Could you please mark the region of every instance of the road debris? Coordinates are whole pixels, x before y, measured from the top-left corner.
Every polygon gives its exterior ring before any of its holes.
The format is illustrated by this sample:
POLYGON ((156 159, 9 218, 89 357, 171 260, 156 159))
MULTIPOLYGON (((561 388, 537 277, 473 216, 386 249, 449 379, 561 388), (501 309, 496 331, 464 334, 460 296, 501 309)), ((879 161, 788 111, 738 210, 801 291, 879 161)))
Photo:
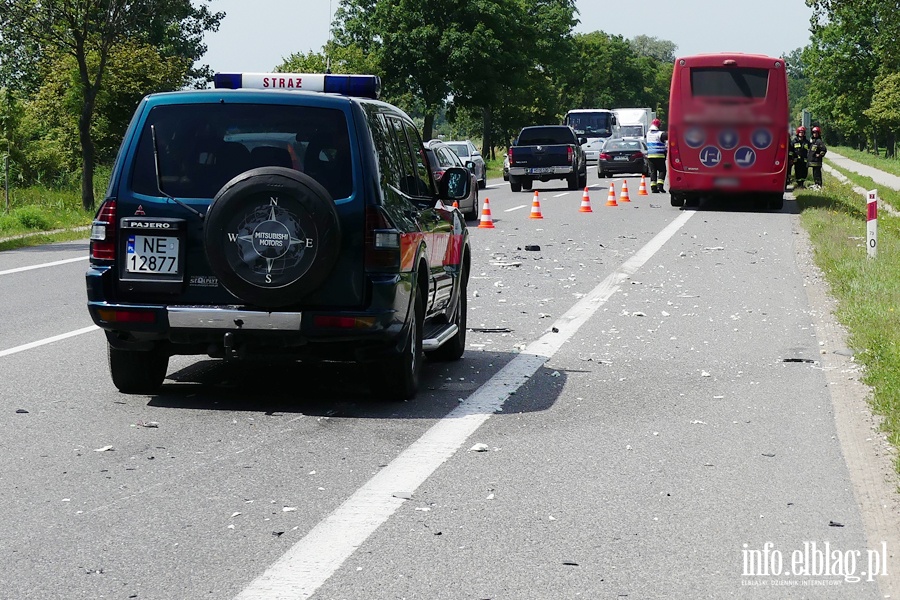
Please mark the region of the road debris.
POLYGON ((102 452, 113 451, 114 447, 112 445, 108 445, 103 447, 95 449, 92 451, 98 452, 102 452))
POLYGON ((20 408, 15 411, 18 414, 27 414, 30 412, 28 411, 20 408))
POLYGON ((527 245, 524 247, 525 251, 540 251, 541 247, 538 245, 527 245))
POLYGON ((489 450, 489 446, 484 443, 476 443, 468 450, 471 452, 486 452, 489 450))
POLYGON ((406 500, 410 500, 412 497, 412 493, 410 492, 399 491, 397 492, 392 493, 392 496, 396 498, 406 500))
POLYGON ((132 425, 133 427, 154 428, 159 428, 159 423, 155 421, 143 421, 141 420, 132 425))

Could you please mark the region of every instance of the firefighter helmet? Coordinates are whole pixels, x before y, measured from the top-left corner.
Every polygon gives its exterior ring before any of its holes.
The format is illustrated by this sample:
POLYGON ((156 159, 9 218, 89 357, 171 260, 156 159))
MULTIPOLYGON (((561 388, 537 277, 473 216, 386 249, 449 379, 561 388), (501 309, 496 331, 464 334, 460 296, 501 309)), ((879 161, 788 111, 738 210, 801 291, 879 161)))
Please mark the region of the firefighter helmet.
POLYGON ((796 131, 797 135, 800 135, 805 134, 806 129, 805 128, 804 126, 799 126, 796 131))
POLYGON ((821 134, 821 130, 818 126, 814 126, 812 129, 812 134, 815 135, 819 135, 821 134))
POLYGON ((656 118, 654 118, 651 122, 651 126, 654 126, 659 127, 661 123, 660 119, 656 118))

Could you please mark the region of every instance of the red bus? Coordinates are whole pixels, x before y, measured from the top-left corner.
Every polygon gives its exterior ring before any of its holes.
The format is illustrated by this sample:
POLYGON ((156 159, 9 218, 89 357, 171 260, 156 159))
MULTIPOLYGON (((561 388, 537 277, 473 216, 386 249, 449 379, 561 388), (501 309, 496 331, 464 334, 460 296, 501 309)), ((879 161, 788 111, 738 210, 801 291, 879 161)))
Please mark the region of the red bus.
POLYGON ((786 176, 789 136, 787 75, 784 60, 761 55, 725 53, 689 56, 676 59, 671 83, 668 122, 668 149, 669 185, 672 206, 696 205, 702 197, 715 196, 728 198, 751 197, 759 204, 779 211, 782 207, 786 176))

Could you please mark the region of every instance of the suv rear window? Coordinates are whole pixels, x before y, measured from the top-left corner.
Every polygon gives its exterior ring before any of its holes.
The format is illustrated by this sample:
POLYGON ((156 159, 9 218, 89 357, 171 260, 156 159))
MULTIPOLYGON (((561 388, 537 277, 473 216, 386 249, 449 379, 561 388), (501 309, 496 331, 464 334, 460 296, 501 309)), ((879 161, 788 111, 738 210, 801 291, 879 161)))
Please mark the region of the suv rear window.
POLYGON ((139 194, 158 196, 151 126, 155 126, 163 191, 172 196, 188 198, 213 198, 225 183, 242 172, 259 166, 282 166, 306 173, 323 185, 334 199, 345 198, 353 193, 349 136, 346 118, 341 110, 310 107, 248 104, 169 105, 153 107, 145 122, 138 148, 132 178, 132 190, 139 194))

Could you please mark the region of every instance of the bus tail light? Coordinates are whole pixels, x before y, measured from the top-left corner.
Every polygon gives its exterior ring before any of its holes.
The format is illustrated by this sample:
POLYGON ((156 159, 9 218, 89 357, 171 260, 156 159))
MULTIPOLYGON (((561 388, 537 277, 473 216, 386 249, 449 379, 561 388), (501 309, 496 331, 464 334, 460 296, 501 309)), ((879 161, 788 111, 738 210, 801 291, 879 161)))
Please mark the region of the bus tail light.
POLYGON ((679 148, 675 140, 669 140, 669 157, 672 165, 677 166, 680 168, 682 163, 681 162, 679 148))
POLYGON ((115 260, 116 240, 117 236, 116 215, 116 199, 107 199, 101 206, 94 221, 92 222, 90 240, 90 256, 92 260, 115 260))

